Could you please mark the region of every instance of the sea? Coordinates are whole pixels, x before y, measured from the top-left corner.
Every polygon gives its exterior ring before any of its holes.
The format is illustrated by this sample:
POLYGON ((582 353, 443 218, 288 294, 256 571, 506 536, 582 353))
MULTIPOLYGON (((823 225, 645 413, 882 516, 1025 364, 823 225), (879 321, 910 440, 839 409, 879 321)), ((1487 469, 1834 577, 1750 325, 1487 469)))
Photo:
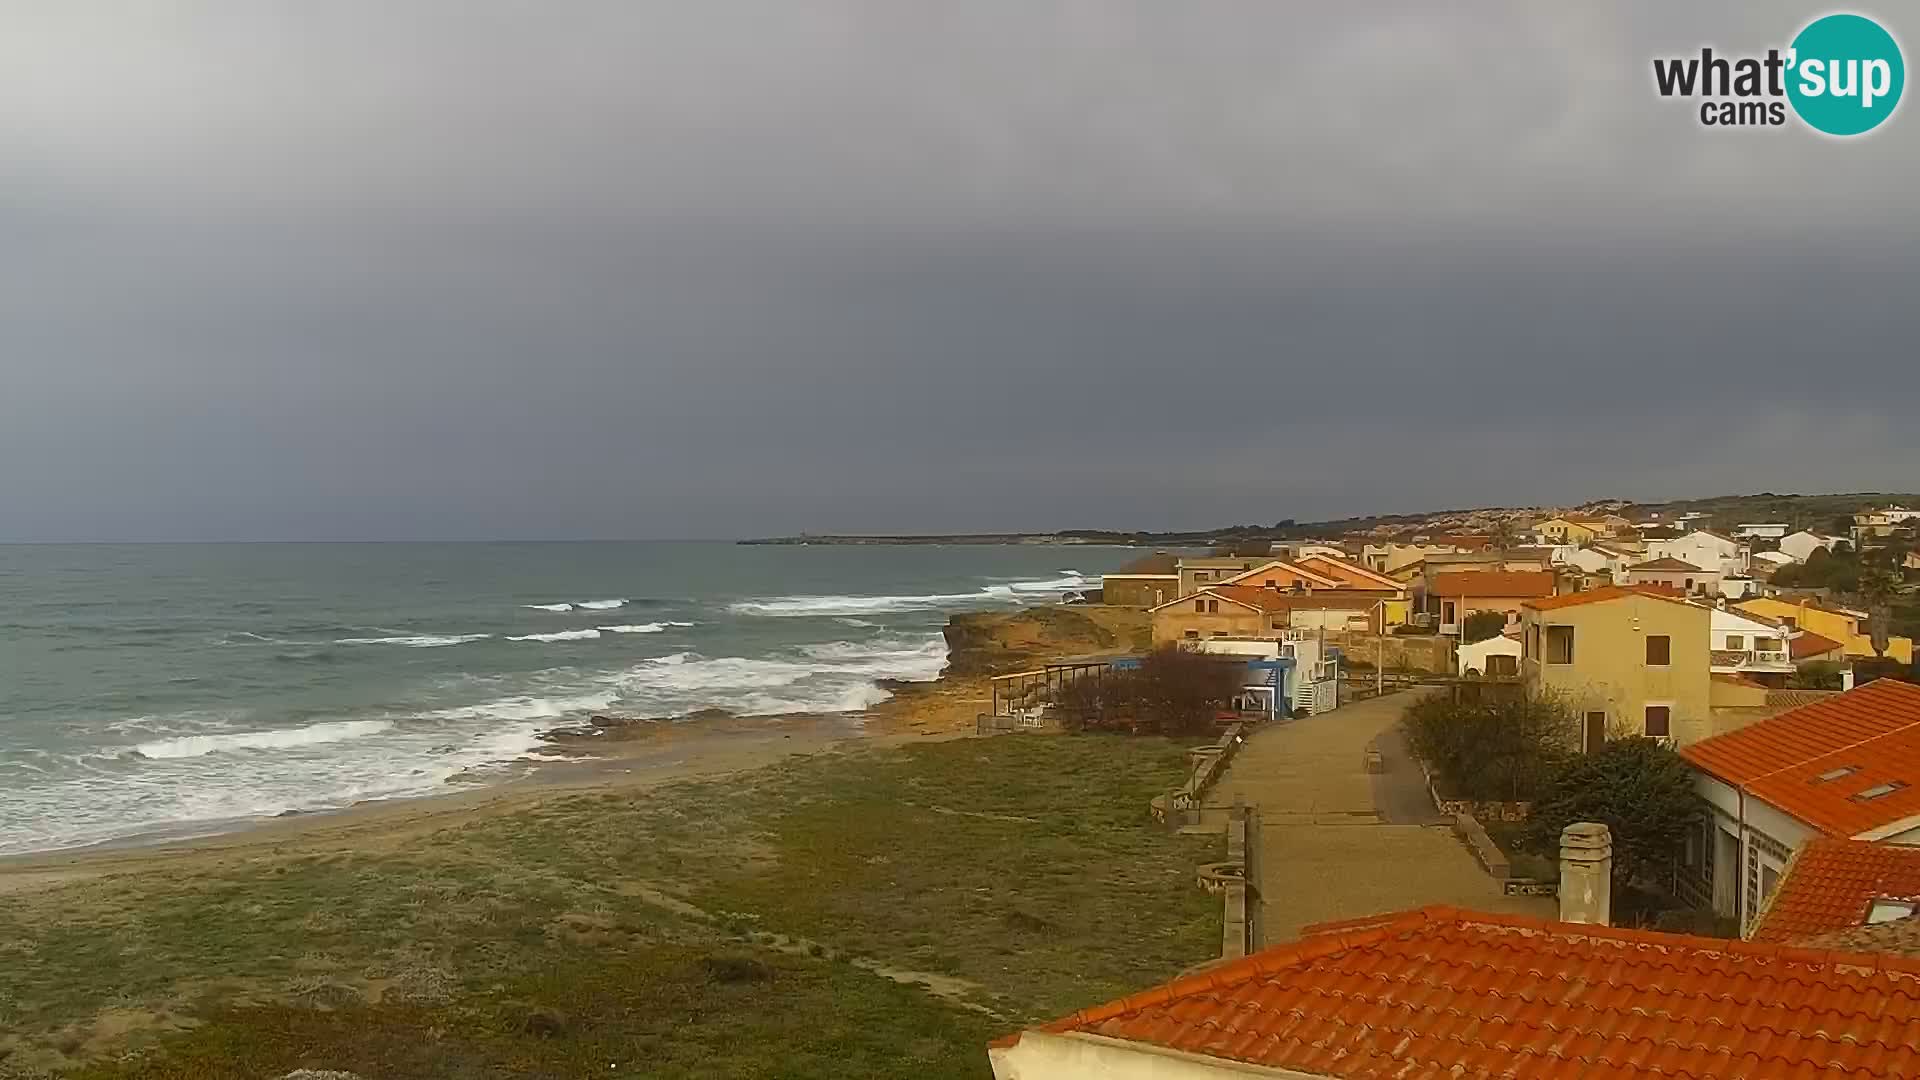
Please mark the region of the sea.
POLYGON ((877 679, 933 680, 947 658, 940 630, 951 612, 1057 602, 1136 553, 1101 547, 741 545, 723 542, 0 545, 0 855, 225 832, 266 817, 434 793, 508 774, 540 746, 539 733, 600 713, 671 718, 709 707, 758 714, 862 710, 888 697, 877 679))

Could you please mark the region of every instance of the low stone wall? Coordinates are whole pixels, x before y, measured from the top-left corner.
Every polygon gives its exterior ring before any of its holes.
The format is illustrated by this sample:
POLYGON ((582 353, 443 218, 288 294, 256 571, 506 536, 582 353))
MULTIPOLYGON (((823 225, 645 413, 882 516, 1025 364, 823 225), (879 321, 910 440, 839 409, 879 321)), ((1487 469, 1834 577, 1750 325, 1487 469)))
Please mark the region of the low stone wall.
POLYGON ((1424 762, 1420 762, 1431 798, 1440 813, 1455 818, 1465 815, 1482 820, 1509 823, 1527 820, 1530 815, 1531 801, 1512 801, 1476 800, 1444 797, 1439 790, 1433 775, 1424 762))
POLYGON ((1478 819, 1472 813, 1462 812, 1453 815, 1453 829, 1466 845, 1486 872, 1501 883, 1504 896, 1553 896, 1557 894, 1557 883, 1513 876, 1509 857, 1491 839, 1478 819))
POLYGON ((1228 726, 1215 743, 1190 748, 1188 752, 1190 769, 1188 779, 1177 789, 1151 799, 1149 809, 1154 820, 1172 826, 1198 823, 1198 812, 1203 805, 1206 794, 1226 769, 1241 742, 1244 724, 1236 723, 1228 726))
POLYGON ((1227 849, 1225 861, 1201 865, 1196 875, 1200 887, 1211 894, 1220 896, 1223 902, 1222 961, 1237 959, 1256 950, 1258 940, 1257 921, 1258 899, 1251 881, 1255 873, 1253 848, 1258 834, 1256 810, 1237 806, 1229 816, 1226 826, 1227 849))
POLYGON ((1326 642, 1339 647, 1344 658, 1350 663, 1357 661, 1371 668, 1379 667, 1384 644, 1385 667, 1389 672, 1408 671, 1450 675, 1454 673, 1453 639, 1436 635, 1387 635, 1383 640, 1375 635, 1344 632, 1328 632, 1326 642))

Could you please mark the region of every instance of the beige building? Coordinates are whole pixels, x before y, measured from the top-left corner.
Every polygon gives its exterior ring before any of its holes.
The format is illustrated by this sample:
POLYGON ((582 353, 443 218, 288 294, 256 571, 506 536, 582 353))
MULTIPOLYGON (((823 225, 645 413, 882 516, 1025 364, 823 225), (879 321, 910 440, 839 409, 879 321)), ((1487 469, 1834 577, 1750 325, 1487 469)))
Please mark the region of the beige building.
POLYGON ((1115 606, 1151 608, 1179 596, 1179 557, 1171 553, 1157 552, 1137 559, 1102 577, 1103 604, 1115 606))
POLYGON ((1581 545, 1608 534, 1603 522, 1576 516, 1562 516, 1547 519, 1536 524, 1534 531, 1544 539, 1553 543, 1581 545))
POLYGON ((1494 611, 1506 614, 1510 623, 1515 621, 1525 602, 1555 595, 1556 575, 1549 571, 1497 571, 1487 570, 1431 574, 1425 581, 1425 609, 1434 615, 1443 634, 1458 634, 1465 618, 1477 612, 1494 611))
POLYGON ((1237 556, 1224 557, 1210 556, 1180 558, 1178 566, 1178 596, 1186 596, 1207 587, 1225 582, 1247 571, 1275 562, 1270 555, 1241 557, 1237 556))
POLYGON ((1153 644, 1218 639, 1269 639, 1288 629, 1381 632, 1381 600, 1372 597, 1339 591, 1299 594, 1246 585, 1210 586, 1195 594, 1165 603, 1151 610, 1153 644))
POLYGON ((1615 586, 1590 591, 1529 601, 1522 608, 1522 679, 1530 692, 1562 694, 1581 716, 1583 740, 1590 750, 1613 734, 1647 735, 1686 745, 1713 734, 1709 667, 1710 611, 1654 588, 1615 586))

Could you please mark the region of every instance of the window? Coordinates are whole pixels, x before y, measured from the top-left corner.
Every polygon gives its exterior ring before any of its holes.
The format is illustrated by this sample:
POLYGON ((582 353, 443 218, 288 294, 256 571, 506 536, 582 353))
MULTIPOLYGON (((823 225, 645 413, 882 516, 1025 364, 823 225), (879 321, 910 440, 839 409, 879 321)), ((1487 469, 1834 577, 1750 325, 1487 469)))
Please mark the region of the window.
POLYGON ((1197 582, 1202 582, 1210 580, 1210 571, 1196 571, 1193 578, 1197 582))
POLYGON ((1907 787, 1907 783, 1895 780, 1873 786, 1859 792, 1850 797, 1853 801, 1866 802, 1883 798, 1907 787))
POLYGON ((1824 772, 1813 779, 1810 783, 1818 784, 1831 782, 1845 777, 1859 771, 1860 765, 1847 765, 1824 772))
POLYGON ((1690 578, 1686 578, 1684 581, 1684 587, 1687 591, 1691 591, 1694 586, 1694 579, 1690 578))
POLYGON ((1206 602, 1204 598, 1197 598, 1195 601, 1195 613, 1206 613, 1206 602))
POLYGON ((1898 900, 1887 898, 1878 898, 1871 903, 1866 919, 1866 924, 1871 925, 1911 917, 1916 911, 1916 902, 1898 900))
POLYGON ((1646 736, 1660 738, 1670 736, 1670 707, 1650 705, 1645 708, 1644 729, 1646 736))
POLYGON ((1211 634, 1213 638, 1225 638, 1229 636, 1228 632, 1224 631, 1215 631, 1211 634))
POLYGON ((1671 638, 1667 635, 1649 635, 1645 640, 1645 661, 1648 666, 1670 666, 1671 638))
POLYGON ((1200 637, 1199 630, 1189 629, 1184 632, 1184 636, 1186 639, 1195 640, 1200 637))
POLYGON ((1732 651, 1744 651, 1745 647, 1745 639, 1744 635, 1739 635, 1730 634, 1726 636, 1725 649, 1732 651))
POLYGON ((1207 609, 1208 613, 1218 613, 1219 609, 1219 604, 1218 600, 1212 599, 1207 600, 1207 609))
POLYGON ((1264 583, 1267 588, 1277 588, 1277 584, 1276 579, 1271 578, 1267 578, 1264 583))
POLYGON ((1584 723, 1584 747, 1586 752, 1591 753, 1597 752, 1603 747, 1606 740, 1606 726, 1607 714, 1603 711, 1590 711, 1585 714, 1584 723))
POLYGON ((1572 626, 1556 625, 1546 627, 1544 636, 1545 654, 1545 662, 1549 664, 1565 665, 1573 663, 1574 628, 1572 626))

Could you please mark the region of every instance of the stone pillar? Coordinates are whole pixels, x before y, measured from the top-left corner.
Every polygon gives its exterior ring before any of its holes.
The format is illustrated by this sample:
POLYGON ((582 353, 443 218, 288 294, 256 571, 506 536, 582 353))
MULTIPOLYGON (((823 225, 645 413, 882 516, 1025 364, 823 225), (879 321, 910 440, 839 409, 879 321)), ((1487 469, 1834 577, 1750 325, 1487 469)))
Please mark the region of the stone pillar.
POLYGON ((1568 825, 1561 834, 1559 891, 1559 918, 1562 922, 1602 925, 1610 925, 1610 884, 1612 849, 1610 831, 1604 824, 1583 822, 1568 825))

